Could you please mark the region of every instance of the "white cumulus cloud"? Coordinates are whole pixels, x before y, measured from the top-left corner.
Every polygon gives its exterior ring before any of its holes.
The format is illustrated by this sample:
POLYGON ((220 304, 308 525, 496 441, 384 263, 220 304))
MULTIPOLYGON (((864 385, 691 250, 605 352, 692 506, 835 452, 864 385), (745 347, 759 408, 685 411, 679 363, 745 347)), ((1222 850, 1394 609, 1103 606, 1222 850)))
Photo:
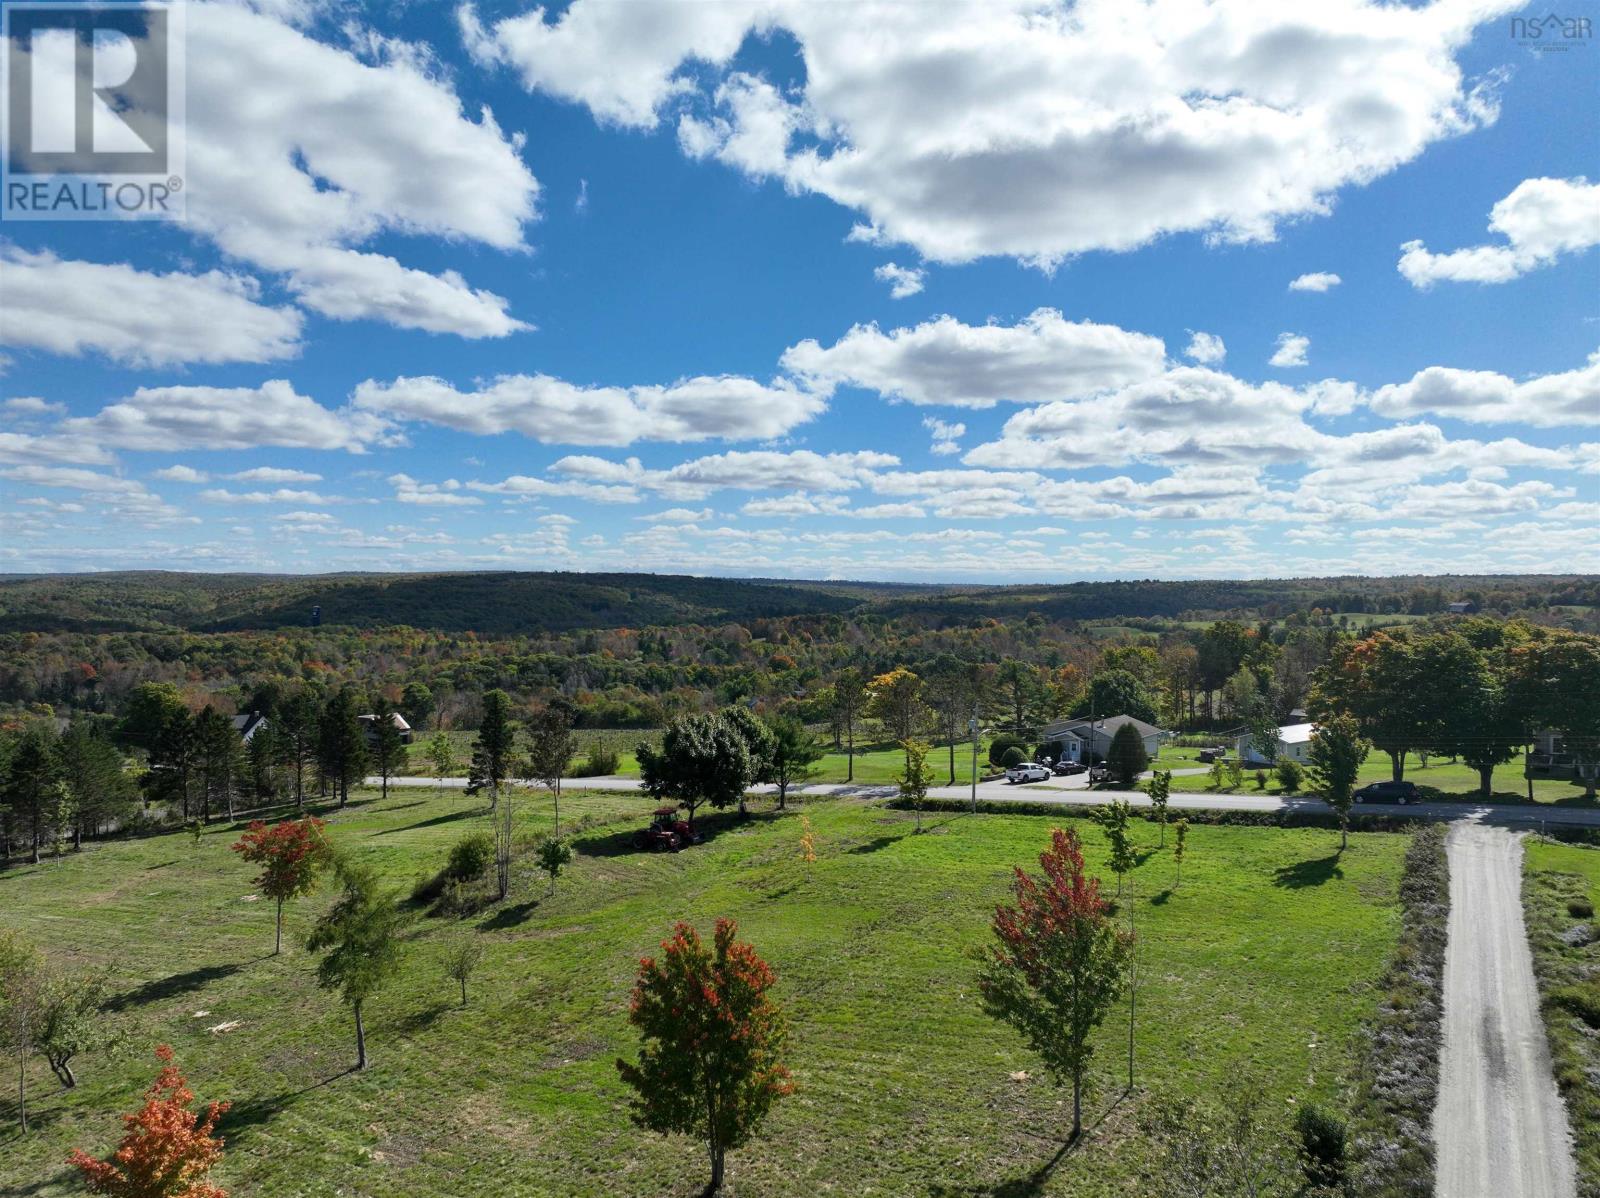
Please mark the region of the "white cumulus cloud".
POLYGON ((967 325, 949 315, 886 333, 874 325, 857 325, 829 348, 809 339, 789 348, 782 357, 782 366, 815 386, 851 385, 873 390, 888 398, 920 404, 986 408, 1003 401, 1022 403, 1087 395, 1160 373, 1166 360, 1162 340, 1111 325, 1066 320, 1058 310, 1041 308, 1014 325, 967 325))
POLYGON ((1301 5, 1094 0, 1059 7, 1030 0, 957 0, 951 3, 816 4, 801 0, 736 0, 715 4, 577 0, 558 12, 542 7, 492 22, 465 8, 463 27, 478 59, 512 67, 528 88, 587 105, 600 121, 650 129, 676 112, 680 143, 690 156, 718 159, 753 177, 779 179, 792 192, 821 194, 863 214, 862 238, 911 245, 930 261, 959 262, 997 254, 1045 264, 1086 250, 1130 250, 1167 233, 1191 231, 1231 240, 1270 240, 1282 220, 1325 213, 1339 188, 1372 180, 1417 157, 1432 143, 1495 119, 1493 98, 1464 77, 1455 57, 1478 25, 1515 6, 1508 0, 1412 7, 1357 0, 1301 5), (806 65, 804 82, 790 90, 731 65, 747 35, 792 34, 806 65))
POLYGON ((1491 208, 1489 229, 1504 236, 1506 243, 1478 245, 1440 254, 1430 252, 1420 239, 1403 244, 1398 271, 1416 287, 1425 288, 1442 281, 1454 282, 1503 283, 1556 261, 1562 254, 1575 253, 1600 244, 1600 186, 1580 177, 1572 179, 1536 178, 1525 180, 1491 208))

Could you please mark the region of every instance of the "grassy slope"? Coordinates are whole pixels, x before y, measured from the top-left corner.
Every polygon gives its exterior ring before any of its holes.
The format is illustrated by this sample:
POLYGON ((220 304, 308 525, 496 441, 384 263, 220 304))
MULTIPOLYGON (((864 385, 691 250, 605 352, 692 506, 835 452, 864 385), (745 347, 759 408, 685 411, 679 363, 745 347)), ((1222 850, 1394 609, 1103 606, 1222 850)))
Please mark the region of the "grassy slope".
MULTIPOLYGON (((705 927, 730 914, 780 972, 779 995, 791 1013, 798 1096, 779 1105, 757 1147, 734 1155, 731 1171, 738 1195, 1034 1193, 1113 1196, 1137 1191, 1145 1158, 1122 1102, 1039 1191, 1019 1184, 1057 1153, 1069 1102, 1043 1079, 1011 1080, 1012 1071, 1038 1069, 1015 1036, 977 1010, 968 951, 986 941, 988 912, 1005 894, 1009 865, 1033 860, 1056 820, 1025 816, 932 816, 926 835, 910 836, 910 816, 847 800, 809 805, 821 858, 809 872, 798 859, 799 817, 761 818, 677 856, 637 855, 623 848, 641 805, 629 796, 569 796, 563 812, 588 821, 570 874, 548 900, 536 880, 520 879, 509 910, 456 924, 427 919, 416 927, 404 978, 369 1006, 370 1073, 343 1074, 354 1054, 347 1012, 312 984, 312 961, 299 950, 270 960, 271 910, 248 901, 248 874, 226 849, 234 833, 216 828, 196 848, 185 834, 94 847, 79 857, 0 873, 0 926, 19 926, 62 958, 115 964, 139 1043, 172 1042, 201 1097, 233 1100, 222 1180, 238 1194, 416 1196, 479 1194, 690 1195, 704 1178, 697 1148, 632 1130, 612 1060, 635 1046, 623 1013, 636 962, 682 917, 705 927), (439 968, 444 948, 460 936, 481 937, 487 950, 469 1010, 459 1010, 439 968), (235 1018, 244 1026, 219 1036, 204 1029, 235 1018)), ((1170 855, 1153 856, 1134 874, 1142 945, 1139 1047, 1142 1085, 1216 1097, 1229 1085, 1261 1086, 1273 1110, 1310 1091, 1329 1098, 1349 1078, 1352 1034, 1376 1002, 1372 984, 1393 944, 1402 836, 1356 834, 1341 861, 1333 832, 1195 826, 1181 890, 1168 894, 1170 855)), ((61 1164, 70 1145, 106 1150, 154 1067, 144 1051, 124 1060, 84 1059, 80 1090, 63 1095, 42 1067, 32 1070, 39 1129, 24 1142, 0 1130, 0 1192, 53 1195, 76 1193, 61 1164)), ((453 839, 480 821, 465 800, 406 794, 362 802, 336 817, 335 839, 378 863, 400 885, 436 865, 453 839)), ((1125 1022, 1101 1029, 1095 1119, 1119 1094, 1125 1022)), ((330 899, 322 893, 290 909, 291 943, 330 899)), ((1104 844, 1094 826, 1078 820, 1092 866, 1104 867, 1104 844)), ((523 804, 530 832, 549 818, 545 799, 523 804)), ((1137 824, 1138 843, 1153 846, 1155 829, 1137 824)))
POLYGON ((1581 1198, 1600 1197, 1600 1060, 1600 1045, 1596 1041, 1596 1025, 1600 1025, 1600 943, 1565 945, 1558 937, 1581 923, 1595 927, 1595 918, 1569 914, 1568 901, 1600 902, 1600 849, 1530 840, 1525 845, 1523 902, 1556 1077, 1567 1106, 1574 1133, 1581 1198))

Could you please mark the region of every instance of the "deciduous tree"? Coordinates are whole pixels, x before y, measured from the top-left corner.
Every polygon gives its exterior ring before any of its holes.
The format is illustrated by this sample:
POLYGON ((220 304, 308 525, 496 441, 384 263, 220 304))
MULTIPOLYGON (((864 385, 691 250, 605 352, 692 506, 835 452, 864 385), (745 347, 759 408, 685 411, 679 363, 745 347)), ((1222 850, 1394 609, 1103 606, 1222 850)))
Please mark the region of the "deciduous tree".
POLYGON ((174 1063, 172 1048, 162 1044, 155 1050, 162 1067, 154 1084, 144 1093, 145 1103, 139 1111, 122 1117, 127 1131, 110 1159, 102 1162, 75 1148, 69 1162, 78 1168, 91 1192, 119 1198, 227 1198, 227 1192, 207 1179, 223 1155, 224 1141, 213 1134, 218 1118, 231 1107, 227 1102, 211 1102, 203 1113, 191 1108, 195 1095, 174 1063))
POLYGON ((550 879, 547 893, 554 893, 556 882, 561 871, 572 862, 572 854, 569 844, 554 836, 543 838, 539 847, 538 860, 541 871, 546 873, 550 879))
MULTIPOLYGON (((722 709, 718 717, 745 742, 750 764, 750 782, 773 782, 775 743, 772 730, 747 707, 736 705, 722 709)), ((738 792, 738 810, 741 818, 748 816, 746 801, 748 784, 738 792)))
POLYGON ((321 871, 333 862, 333 851, 326 837, 324 822, 314 817, 301 820, 285 820, 274 825, 254 820, 238 842, 230 847, 246 861, 261 866, 262 872, 253 880, 257 889, 276 903, 274 956, 281 951, 283 906, 288 900, 312 893, 316 887, 321 871))
POLYGON ((854 738, 857 726, 865 711, 868 700, 867 681, 859 670, 847 669, 837 675, 832 689, 831 702, 832 717, 843 738, 847 760, 847 781, 853 781, 854 738))
POLYGON ((754 778, 747 741, 718 716, 701 714, 676 720, 663 733, 659 747, 644 741, 636 749, 643 786, 657 802, 671 799, 686 808, 691 826, 696 808, 703 802, 719 810, 737 804, 754 778))
POLYGON ((1108 864, 1117 877, 1117 895, 1121 895, 1124 876, 1134 868, 1136 860, 1129 832, 1131 806, 1124 800, 1118 800, 1096 809, 1095 818, 1106 834, 1110 853, 1108 864))
POLYGON ((1094 714, 1103 717, 1110 715, 1127 715, 1147 723, 1155 723, 1159 717, 1155 697, 1139 678, 1126 669, 1103 670, 1091 679, 1085 697, 1080 703, 1080 713, 1084 715, 1094 714))
POLYGON ((1181 868, 1186 855, 1186 841, 1189 824, 1186 818, 1181 818, 1174 824, 1175 838, 1174 859, 1176 870, 1174 889, 1181 885, 1181 868))
POLYGON ((1349 716, 1336 716, 1319 724, 1313 734, 1309 747, 1310 775, 1325 801, 1338 814, 1341 831, 1341 851, 1347 846, 1349 814, 1355 783, 1369 750, 1369 744, 1361 737, 1356 719, 1349 716))
POLYGON ((26 1064, 35 1047, 35 1033, 45 979, 43 962, 35 946, 17 932, 0 933, 0 1034, 15 1063, 17 1084, 17 1112, 21 1131, 25 1134, 28 1129, 26 1093, 26 1064))
POLYGON ((105 1009, 109 982, 108 972, 75 973, 47 972, 40 990, 34 1038, 36 1046, 64 1088, 74 1088, 78 1082, 71 1062, 80 1055, 91 1051, 120 1049, 126 1038, 126 1030, 110 1020, 105 1009))
POLYGON ((450 735, 447 731, 439 730, 426 743, 425 754, 432 768, 433 775, 442 789, 444 778, 451 776, 458 765, 450 735))
POLYGON ((571 711, 564 705, 547 704, 536 712, 529 725, 529 774, 551 790, 554 807, 553 834, 558 837, 560 832, 559 813, 562 780, 571 765, 576 749, 571 711))
POLYGON ((903 743, 914 738, 921 728, 926 716, 926 709, 922 700, 923 681, 918 675, 902 667, 873 678, 867 686, 868 701, 865 710, 867 717, 878 721, 889 738, 897 743, 903 743))
POLYGON ((1160 847, 1164 848, 1172 777, 1172 770, 1159 770, 1154 772, 1146 787, 1151 801, 1151 805, 1160 828, 1160 847))
POLYGON ((1581 768, 1586 797, 1593 800, 1600 768, 1600 637, 1553 633, 1524 647, 1515 654, 1513 667, 1518 694, 1524 696, 1529 715, 1540 730, 1556 731, 1561 737, 1564 751, 1572 755, 1581 768))
POLYGON ((1090 1038, 1121 993, 1132 948, 1131 936, 1114 925, 1099 894, 1099 881, 1085 876, 1081 847, 1075 832, 1055 829, 1050 848, 1040 855, 1043 878, 1034 878, 1018 867, 1013 875, 1014 906, 998 906, 992 925, 998 944, 991 949, 978 979, 985 1012, 1015 1027, 1058 1083, 1073 1086, 1073 1140, 1081 1136, 1083 1083, 1093 1050, 1090 1038))
POLYGON ((927 793, 934 780, 932 769, 926 762, 930 748, 925 742, 914 739, 899 742, 905 756, 903 769, 896 777, 900 799, 914 809, 916 833, 921 833, 921 816, 927 793))
POLYGON ((461 997, 461 1007, 466 1007, 468 1003, 467 983, 480 962, 484 951, 482 943, 474 935, 462 939, 447 952, 445 960, 445 975, 459 984, 461 997))
POLYGON ((704 1193, 709 1197, 722 1189, 726 1153, 749 1142, 776 1099, 792 1093, 793 1083, 782 1058, 786 1032, 785 1019, 770 995, 776 975, 748 943, 735 941, 736 924, 719 918, 712 947, 704 945, 691 925, 679 923, 658 958, 642 959, 628 1016, 644 1040, 638 1063, 616 1062, 623 1079, 635 1091, 630 1110, 636 1123, 655 1132, 697 1136, 707 1145, 711 1177, 704 1193))

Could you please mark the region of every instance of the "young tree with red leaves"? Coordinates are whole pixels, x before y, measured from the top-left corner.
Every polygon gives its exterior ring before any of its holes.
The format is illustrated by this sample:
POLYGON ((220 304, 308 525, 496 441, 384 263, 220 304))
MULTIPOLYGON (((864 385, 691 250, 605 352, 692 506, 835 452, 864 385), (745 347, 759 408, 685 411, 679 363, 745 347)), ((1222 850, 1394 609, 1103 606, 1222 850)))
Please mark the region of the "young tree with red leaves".
POLYGON ((210 1171, 223 1155, 223 1141, 212 1134, 219 1116, 230 1108, 227 1102, 211 1102, 203 1114, 190 1108, 195 1096, 174 1063, 172 1048, 160 1044, 155 1052, 162 1065, 158 1078, 145 1093, 145 1105, 136 1113, 122 1116, 127 1130, 111 1159, 102 1162, 75 1148, 68 1160, 81 1171, 90 1192, 121 1198, 227 1198, 227 1192, 207 1179, 210 1171))
POLYGON ((780 1061, 786 1034, 785 1018, 769 996, 776 975, 748 943, 735 942, 735 922, 719 918, 712 947, 705 946, 692 926, 679 922, 671 939, 662 942, 663 957, 642 959, 629 1014, 645 1041, 638 1063, 616 1062, 624 1080, 638 1092, 630 1105, 635 1123, 662 1134, 675 1132, 705 1138, 712 1174, 703 1195, 719 1194, 723 1182, 725 1153, 749 1141, 776 1098, 793 1093, 790 1071, 780 1061))
POLYGON ((1050 848, 1039 857, 1044 877, 1038 880, 1016 867, 1012 887, 1017 905, 997 907, 992 927, 1000 944, 992 949, 980 973, 979 985, 985 1012, 1014 1026, 1060 1085, 1070 1081, 1073 1088, 1073 1141, 1081 1135, 1083 1080, 1093 1049, 1089 1038, 1121 994, 1131 954, 1132 935, 1115 927, 1100 896, 1098 879, 1085 877, 1081 846, 1075 832, 1054 829, 1050 848))
POLYGON ((312 816, 301 820, 286 820, 270 826, 261 821, 253 821, 239 841, 230 847, 245 860, 263 867, 253 884, 276 903, 275 955, 281 952, 283 908, 286 901, 312 892, 316 888, 319 874, 333 859, 332 849, 326 838, 323 821, 312 816))

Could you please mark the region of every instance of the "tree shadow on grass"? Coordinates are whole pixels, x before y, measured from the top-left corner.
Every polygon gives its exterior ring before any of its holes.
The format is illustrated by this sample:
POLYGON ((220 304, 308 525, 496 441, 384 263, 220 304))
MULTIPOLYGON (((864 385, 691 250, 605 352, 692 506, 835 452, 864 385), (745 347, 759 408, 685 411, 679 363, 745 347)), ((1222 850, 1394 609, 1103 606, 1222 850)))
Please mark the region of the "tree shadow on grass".
POLYGON ((1116 1100, 1091 1123, 1087 1124, 1079 1136, 1061 1143, 1052 1157, 1027 1174, 990 1185, 953 1187, 936 1184, 929 1189, 929 1198, 1039 1198, 1056 1170, 1065 1159, 1076 1152, 1096 1129, 1130 1096, 1124 1090, 1116 1100))
POLYGON ((260 1098, 236 1102, 218 1120, 216 1132, 226 1139, 231 1139, 242 1132, 264 1125, 299 1098, 331 1084, 357 1071, 353 1065, 329 1077, 296 1090, 260 1098))
POLYGON ((116 1013, 200 990, 210 983, 233 975, 243 969, 245 962, 232 964, 209 966, 170 975, 166 977, 146 982, 109 1000, 105 1005, 106 1010, 116 1013))
POLYGON ((541 904, 542 898, 532 898, 520 903, 503 907, 477 925, 480 931, 496 931, 507 930, 525 923, 541 904))
POLYGON ((382 830, 375 835, 382 836, 408 831, 436 826, 453 822, 473 816, 484 814, 484 807, 475 804, 473 807, 440 815, 411 824, 382 830))
MULTIPOLYGON (((6 1194, 16 1198, 48 1192, 72 1192, 81 1182, 81 1175, 74 1169, 61 1169, 29 1184, 7 1189, 6 1194)), ((0 1141, 0 1149, 4 1148, 4 1141, 0 1141)), ((30 1130, 34 1124, 30 1116, 30 1130)))
POLYGON ((1163 906, 1168 903, 1173 894, 1173 888, 1169 887, 1157 893, 1150 898, 1150 904, 1154 906, 1163 906))
POLYGON ((1297 889, 1319 886, 1331 880, 1342 879, 1344 875, 1340 863, 1340 855, 1336 853, 1326 857, 1300 862, 1277 869, 1274 874, 1274 885, 1282 888, 1297 889))
POLYGON ((860 855, 871 854, 896 844, 910 832, 892 836, 880 836, 849 849, 847 853, 853 855, 860 855))
MULTIPOLYGON (((572 841, 572 849, 579 855, 598 858, 634 855, 648 855, 656 850, 635 848, 633 841, 634 835, 648 824, 648 813, 642 812, 643 817, 638 825, 601 835, 592 835, 572 841)), ((784 814, 772 811, 758 812, 752 811, 742 819, 734 809, 710 814, 699 813, 694 822, 694 828, 708 844, 720 835, 743 828, 756 826, 783 818, 784 814)), ((683 847, 680 852, 692 852, 703 846, 688 845, 683 847)))
POLYGON ((413 1012, 394 1021, 393 1030, 401 1036, 410 1036, 429 1029, 447 1012, 453 1008, 452 1004, 440 1000, 423 1009, 413 1012))

